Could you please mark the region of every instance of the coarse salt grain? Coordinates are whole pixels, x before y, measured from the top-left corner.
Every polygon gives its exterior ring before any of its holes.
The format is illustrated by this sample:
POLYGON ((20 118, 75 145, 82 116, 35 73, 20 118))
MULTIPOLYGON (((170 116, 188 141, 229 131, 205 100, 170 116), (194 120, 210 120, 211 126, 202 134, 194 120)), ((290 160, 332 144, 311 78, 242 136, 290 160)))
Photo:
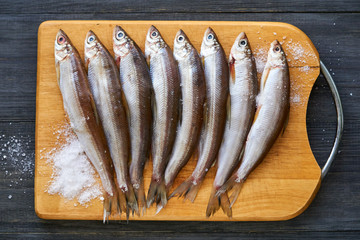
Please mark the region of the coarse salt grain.
POLYGON ((84 152, 79 141, 76 136, 72 134, 68 124, 62 131, 57 131, 53 134, 60 134, 57 136, 65 136, 65 143, 60 144, 60 147, 55 148, 48 152, 46 157, 53 165, 53 172, 52 179, 47 190, 48 194, 58 194, 64 197, 65 199, 70 200, 76 199, 78 203, 84 206, 93 199, 98 198, 102 196, 102 188, 95 178, 95 171, 84 152))

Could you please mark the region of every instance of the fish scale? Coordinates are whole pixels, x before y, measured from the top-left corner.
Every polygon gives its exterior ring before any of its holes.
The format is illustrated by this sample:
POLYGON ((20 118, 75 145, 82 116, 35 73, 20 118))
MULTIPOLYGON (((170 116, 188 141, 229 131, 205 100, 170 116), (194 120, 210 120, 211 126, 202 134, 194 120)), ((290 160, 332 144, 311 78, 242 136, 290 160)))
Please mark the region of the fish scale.
POLYGON ((180 78, 181 82, 182 96, 181 123, 179 124, 176 138, 170 160, 165 172, 165 184, 168 192, 174 180, 181 169, 189 160, 198 144, 198 141, 202 124, 203 114, 203 109, 205 97, 205 81, 203 69, 201 65, 201 60, 195 48, 191 44, 185 33, 181 30, 175 35, 174 46, 174 55, 178 63, 180 78))
POLYGON ((256 69, 254 61, 247 38, 245 33, 240 33, 233 45, 231 50, 229 59, 230 71, 229 87, 230 97, 230 113, 227 119, 223 141, 218 156, 218 167, 210 196, 206 214, 207 218, 221 207, 230 218, 232 213, 227 195, 225 193, 219 196, 214 196, 217 191, 226 181, 234 169, 241 159, 241 153, 248 133, 252 124, 255 112, 256 104, 257 89, 258 81, 257 83, 256 69))
POLYGON ((204 59, 204 69, 206 85, 206 103, 204 129, 201 137, 200 152, 197 164, 193 172, 170 196, 170 197, 178 195, 183 196, 193 202, 204 178, 209 169, 216 159, 217 154, 222 140, 225 125, 226 115, 226 105, 228 94, 229 70, 225 54, 218 40, 216 35, 212 29, 208 28, 205 33, 201 48, 201 55, 204 59))
POLYGON ((150 62, 150 73, 152 81, 154 112, 152 151, 153 169, 152 178, 148 193, 147 203, 148 207, 155 201, 160 202, 162 206, 166 206, 167 200, 164 179, 165 168, 169 160, 170 154, 175 140, 178 117, 178 112, 180 93, 180 83, 177 65, 170 47, 165 43, 157 29, 151 25, 146 38, 145 53, 150 62))
POLYGON ((77 136, 81 145, 89 159, 98 173, 100 177, 102 185, 106 193, 104 201, 104 221, 108 218, 111 213, 111 207, 114 202, 116 206, 118 200, 116 192, 117 192, 114 180, 112 164, 112 160, 109 153, 103 129, 97 118, 97 113, 91 92, 85 69, 78 52, 75 48, 66 34, 60 29, 56 36, 55 47, 55 62, 59 86, 63 98, 64 108, 69 117, 70 123, 73 130, 77 136))
POLYGON ((120 26, 115 26, 113 36, 113 47, 116 61, 118 64, 120 72, 120 78, 124 95, 126 100, 129 127, 131 139, 131 154, 130 177, 136 196, 139 207, 141 210, 141 214, 145 212, 146 206, 143 178, 143 172, 145 164, 149 157, 151 134, 151 82, 149 70, 144 57, 141 51, 134 41, 130 37, 120 26))
POLYGON ((289 115, 290 105, 289 99, 290 97, 290 86, 289 71, 285 54, 279 42, 276 39, 271 45, 268 54, 268 59, 262 76, 258 107, 255 116, 255 120, 249 132, 245 145, 244 152, 240 166, 237 170, 222 187, 218 190, 217 195, 223 194, 227 189, 234 188, 233 192, 230 198, 230 207, 234 204, 239 194, 243 184, 251 173, 263 160, 271 148, 282 131, 286 126, 287 119, 289 115))
POLYGON ((130 153, 130 141, 127 118, 122 99, 122 91, 118 69, 114 60, 111 55, 95 34, 90 30, 86 36, 85 45, 85 57, 88 70, 89 84, 94 96, 95 103, 98 110, 98 115, 103 126, 116 174, 116 180, 118 189, 119 201, 119 207, 120 213, 125 210, 128 218, 130 210, 138 212, 136 199, 130 179, 128 168, 128 164, 130 153))

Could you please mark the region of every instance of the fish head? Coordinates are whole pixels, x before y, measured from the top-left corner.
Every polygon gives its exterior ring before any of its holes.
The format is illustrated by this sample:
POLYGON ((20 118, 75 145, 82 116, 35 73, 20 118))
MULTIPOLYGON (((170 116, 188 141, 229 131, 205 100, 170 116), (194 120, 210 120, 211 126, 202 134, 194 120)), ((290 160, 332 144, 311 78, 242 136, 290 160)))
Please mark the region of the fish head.
POLYGON ((202 43, 201 47, 201 51, 200 53, 201 57, 205 57, 215 53, 216 52, 217 52, 220 47, 218 39, 214 31, 209 27, 205 32, 202 43))
POLYGON ((87 34, 85 40, 85 61, 86 63, 95 56, 96 56, 99 51, 101 46, 101 42, 100 41, 94 32, 90 30, 87 34))
POLYGON ((285 52, 284 52, 280 43, 276 40, 274 40, 271 44, 268 54, 268 62, 270 63, 272 67, 279 67, 284 66, 287 64, 285 52))
POLYGON ((152 54, 156 54, 160 49, 164 48, 166 44, 165 43, 160 33, 156 27, 152 26, 151 26, 148 31, 146 38, 145 45, 145 54, 146 58, 150 57, 152 54))
POLYGON ((132 40, 131 39, 127 34, 119 25, 115 26, 113 33, 113 50, 115 54, 115 58, 117 62, 123 57, 124 57, 129 53, 130 49, 134 45, 132 40))
POLYGON ((58 62, 62 61, 68 57, 72 52, 74 48, 69 38, 64 31, 60 29, 57 34, 56 36, 55 43, 55 61, 58 62))
POLYGON ((178 61, 188 56, 193 49, 193 47, 190 42, 186 34, 180 29, 177 33, 174 40, 174 56, 177 61, 178 61))
POLYGON ((231 49, 230 55, 229 58, 229 62, 238 61, 246 59, 251 59, 252 54, 251 51, 249 42, 247 37, 245 33, 243 32, 241 32, 237 37, 231 49))

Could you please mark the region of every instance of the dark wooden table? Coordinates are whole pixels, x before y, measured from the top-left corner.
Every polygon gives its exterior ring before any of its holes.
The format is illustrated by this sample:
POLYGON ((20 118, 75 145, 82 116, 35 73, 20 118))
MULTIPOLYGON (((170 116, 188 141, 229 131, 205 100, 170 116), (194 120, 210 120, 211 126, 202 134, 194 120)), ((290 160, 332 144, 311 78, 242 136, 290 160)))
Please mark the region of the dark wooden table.
MULTIPOLYGON (((356 239, 360 238, 360 140, 360 100, 359 76, 360 0, 337 1, 256 1, 249 0, 239 1, 193 1, 189 0, 173 1, 146 1, 142 0, 122 1, 34 1, 0 0, 0 192, 0 239, 7 239, 105 239, 127 237, 148 239, 153 238, 204 238, 211 239, 234 238, 261 238, 270 239, 321 238, 356 239), (278 21, 290 23, 302 29, 310 38, 319 51, 321 59, 332 72, 344 106, 345 125, 343 138, 336 160, 315 199, 308 209, 302 214, 294 219, 282 222, 131 222, 127 224, 112 223, 104 226, 100 221, 49 221, 40 219, 35 215, 33 186, 34 174, 36 74, 37 60, 37 28, 42 21, 55 19, 114 20, 215 20, 250 21, 278 21)), ((312 91, 308 107, 307 122, 309 139, 315 156, 321 167, 327 158, 333 143, 336 127, 336 113, 330 91, 323 77, 320 75, 312 91)))

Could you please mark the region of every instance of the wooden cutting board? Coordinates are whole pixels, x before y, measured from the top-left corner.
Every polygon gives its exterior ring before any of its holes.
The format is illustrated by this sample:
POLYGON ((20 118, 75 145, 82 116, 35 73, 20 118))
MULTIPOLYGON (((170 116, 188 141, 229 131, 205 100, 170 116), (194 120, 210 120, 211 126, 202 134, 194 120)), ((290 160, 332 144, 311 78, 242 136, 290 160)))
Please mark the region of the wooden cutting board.
MULTIPOLYGON (((65 115, 61 96, 57 83, 54 62, 54 43, 56 34, 60 28, 66 32, 83 58, 84 40, 87 32, 91 29, 99 36, 106 47, 112 52, 112 32, 115 25, 121 25, 144 51, 145 37, 149 27, 153 24, 158 28, 166 42, 172 47, 175 34, 181 27, 199 51, 204 32, 209 25, 216 32, 227 56, 235 39, 240 32, 245 31, 249 39, 253 51, 257 60, 257 68, 260 76, 265 63, 269 46, 274 39, 278 39, 282 44, 287 56, 290 69, 291 89, 291 105, 289 123, 284 134, 280 136, 265 159, 250 176, 246 182, 237 201, 233 207, 233 219, 228 219, 220 209, 213 217, 206 219, 205 213, 212 184, 216 171, 215 167, 210 169, 194 203, 175 198, 171 199, 166 207, 159 214, 155 215, 155 207, 148 209, 144 217, 131 217, 130 220, 168 220, 253 221, 262 221, 285 220, 295 217, 304 211, 312 201, 320 186, 321 171, 312 153, 308 140, 306 125, 306 114, 308 99, 313 85, 319 74, 319 55, 311 40, 299 29, 286 23, 268 22, 233 22, 189 21, 47 21, 40 25, 38 35, 38 45, 36 127, 35 191, 35 209, 38 216, 45 219, 64 219, 99 220, 103 218, 102 204, 100 200, 93 200, 88 207, 80 206, 74 206, 75 201, 68 201, 58 195, 51 195, 46 192, 52 173, 52 166, 42 156, 44 149, 51 149, 63 140, 53 134, 53 127, 65 123, 65 115)), ((177 186, 190 175, 196 164, 196 159, 191 159, 180 173, 173 186, 177 186)), ((149 162, 146 166, 144 174, 146 189, 149 185, 153 163, 149 162)))

